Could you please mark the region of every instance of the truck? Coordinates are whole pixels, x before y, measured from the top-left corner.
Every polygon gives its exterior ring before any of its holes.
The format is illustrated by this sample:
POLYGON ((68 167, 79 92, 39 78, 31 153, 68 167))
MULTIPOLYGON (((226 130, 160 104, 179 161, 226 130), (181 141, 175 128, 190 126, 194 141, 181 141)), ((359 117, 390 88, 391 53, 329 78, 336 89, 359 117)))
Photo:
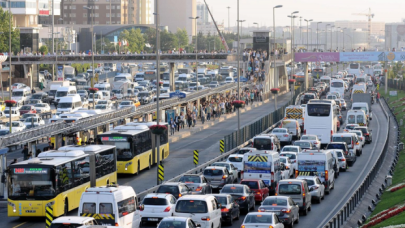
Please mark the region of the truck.
POLYGON ((353 93, 352 98, 352 103, 360 102, 364 102, 368 104, 368 106, 370 109, 371 112, 372 96, 370 93, 353 93))
POLYGON ((281 166, 280 161, 279 153, 276 151, 254 150, 249 151, 251 152, 245 153, 242 161, 243 165, 243 170, 241 173, 241 179, 261 179, 269 189, 270 193, 274 195, 278 182, 282 179, 281 171, 283 171, 281 166))
POLYGON ((127 96, 128 87, 129 88, 131 88, 131 82, 125 81, 116 81, 118 82, 113 82, 111 83, 112 93, 113 98, 114 96, 118 99, 122 99, 127 96))
POLYGON ((132 66, 126 66, 122 67, 122 73, 128 73, 132 76, 130 77, 134 77, 138 72, 138 68, 134 66, 130 67, 132 66))
POLYGON ((64 76, 65 78, 69 78, 73 79, 74 78, 76 74, 75 73, 75 68, 70 66, 64 66, 64 76))
POLYGON ((70 82, 68 81, 53 81, 49 83, 48 83, 50 90, 48 94, 50 99, 53 101, 57 90, 59 87, 63 87, 70 86, 70 82))

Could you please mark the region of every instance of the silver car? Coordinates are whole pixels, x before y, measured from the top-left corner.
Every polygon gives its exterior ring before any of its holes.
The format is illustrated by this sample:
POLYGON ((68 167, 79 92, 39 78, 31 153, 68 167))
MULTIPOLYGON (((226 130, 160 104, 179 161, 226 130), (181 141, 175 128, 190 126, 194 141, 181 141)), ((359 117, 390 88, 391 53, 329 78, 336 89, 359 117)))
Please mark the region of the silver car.
POLYGON ((211 194, 212 192, 212 188, 210 184, 206 178, 203 175, 199 174, 186 174, 188 175, 183 175, 179 180, 179 182, 185 183, 190 189, 193 192, 190 194, 211 194))
POLYGON ((227 168, 228 172, 233 176, 234 180, 235 183, 238 179, 238 175, 239 171, 238 170, 232 163, 226 162, 216 162, 211 165, 212 166, 216 166, 223 167, 227 168))
POLYGON ((277 216, 285 226, 292 227, 295 222, 296 224, 299 220, 299 206, 295 203, 291 197, 285 196, 268 196, 262 203, 258 210, 260 212, 272 212, 276 214, 277 216))
POLYGON ((324 200, 325 192, 325 187, 317 176, 298 176, 296 179, 306 180, 307 182, 308 187, 312 197, 312 200, 316 200, 317 203, 320 203, 323 198, 324 200))
POLYGON ((212 188, 218 189, 222 189, 224 185, 228 184, 232 184, 234 181, 234 177, 228 172, 227 168, 223 167, 211 166, 207 166, 209 167, 206 167, 203 173, 204 177, 208 180, 211 185, 212 188))
POLYGON ((343 152, 343 150, 336 150, 336 153, 338 158, 339 166, 341 171, 346 172, 348 168, 347 162, 345 156, 343 152))

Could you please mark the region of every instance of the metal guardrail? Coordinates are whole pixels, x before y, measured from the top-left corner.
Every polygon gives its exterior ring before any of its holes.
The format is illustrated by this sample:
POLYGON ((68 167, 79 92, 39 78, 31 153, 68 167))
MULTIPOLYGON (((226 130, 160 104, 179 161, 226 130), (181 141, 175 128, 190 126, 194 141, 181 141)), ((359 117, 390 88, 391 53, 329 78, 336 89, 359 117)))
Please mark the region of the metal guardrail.
MULTIPOLYGON (((390 132, 388 126, 386 136, 387 135, 384 145, 383 150, 378 159, 374 164, 372 168, 361 184, 354 192, 342 207, 337 214, 335 214, 325 225, 321 225, 325 228, 338 228, 343 227, 344 223, 347 221, 351 214, 355 210, 356 206, 360 203, 364 195, 367 191, 369 187, 378 173, 381 166, 384 160, 386 153, 388 149, 388 140, 390 132)), ((389 127, 391 119, 389 115, 385 109, 383 104, 380 103, 383 111, 388 121, 388 125, 389 127)), ((384 99, 380 99, 382 101, 386 102, 384 99)), ((388 104, 387 105, 388 108, 388 104)))
MULTIPOLYGON (((236 153, 239 149, 244 147, 245 146, 250 142, 247 141, 242 144, 225 153, 214 158, 207 162, 185 172, 166 181, 164 182, 177 182, 183 175, 188 174, 197 174, 203 172, 204 169, 209 166, 215 162, 223 161, 227 159, 229 155, 236 153)), ((159 185, 153 187, 141 192, 136 195, 140 198, 144 198, 147 194, 152 193, 158 189, 159 185)), ((274 124, 264 131, 261 133, 266 133, 270 131, 277 126, 278 126, 279 122, 275 123, 277 124, 274 124)))
MULTIPOLYGON (((17 144, 32 142, 39 139, 62 133, 66 134, 76 132, 83 130, 93 129, 97 127, 111 123, 127 118, 133 117, 139 115, 149 114, 155 112, 156 102, 151 103, 140 107, 134 112, 132 112, 132 108, 127 108, 82 119, 74 123, 57 122, 34 128, 20 132, 13 133, 2 137, 0 137, 0 148, 17 144)), ((183 99, 175 98, 168 99, 159 101, 161 105, 162 110, 195 100, 222 92, 225 90, 234 89, 238 87, 232 83, 233 84, 227 84, 216 88, 199 91, 191 94, 190 96, 183 99)))

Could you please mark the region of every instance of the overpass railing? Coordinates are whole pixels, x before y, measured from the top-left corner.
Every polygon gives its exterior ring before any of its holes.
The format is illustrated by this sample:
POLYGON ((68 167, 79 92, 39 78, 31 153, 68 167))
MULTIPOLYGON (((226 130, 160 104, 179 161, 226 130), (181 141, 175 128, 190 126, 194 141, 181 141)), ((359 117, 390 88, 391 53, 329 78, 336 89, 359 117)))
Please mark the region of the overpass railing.
MULTIPOLYGON (((76 62, 84 61, 87 62, 92 61, 92 55, 87 55, 78 54, 74 55, 62 55, 54 56, 56 55, 22 56, 11 56, 11 64, 35 64, 39 62, 57 63, 76 62)), ((94 55, 94 62, 100 62, 135 61, 133 62, 142 61, 156 61, 156 54, 128 54, 114 55, 103 54, 99 55, 94 55)), ((196 59, 196 54, 190 53, 185 54, 160 54, 160 60, 169 62, 173 60, 177 61, 182 60, 187 60, 187 61, 196 59)), ((200 61, 204 61, 227 60, 227 58, 230 54, 210 54, 197 54, 197 59, 200 61)), ((8 64, 9 58, 4 62, 8 64)))

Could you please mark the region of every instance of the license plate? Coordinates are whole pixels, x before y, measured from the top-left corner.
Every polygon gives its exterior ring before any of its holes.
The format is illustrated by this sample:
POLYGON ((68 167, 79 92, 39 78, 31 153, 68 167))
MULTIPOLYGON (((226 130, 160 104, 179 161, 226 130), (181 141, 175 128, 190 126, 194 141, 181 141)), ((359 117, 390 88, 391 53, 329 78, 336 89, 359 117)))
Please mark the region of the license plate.
POLYGON ((158 221, 158 218, 148 218, 148 221, 158 221))
POLYGON ((280 211, 274 211, 273 213, 277 215, 280 215, 280 211))

